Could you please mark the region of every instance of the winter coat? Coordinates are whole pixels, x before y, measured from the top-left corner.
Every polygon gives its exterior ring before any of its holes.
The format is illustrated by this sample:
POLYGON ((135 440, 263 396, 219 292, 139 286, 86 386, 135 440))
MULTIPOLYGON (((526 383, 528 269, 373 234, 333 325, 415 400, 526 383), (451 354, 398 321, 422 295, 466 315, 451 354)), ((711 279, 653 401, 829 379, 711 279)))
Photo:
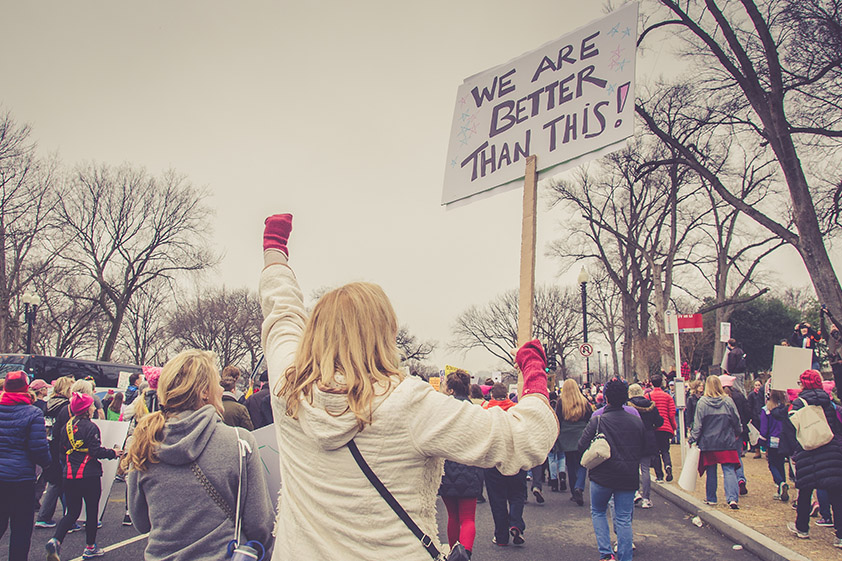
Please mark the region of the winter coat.
POLYGON ((746 373, 745 352, 739 347, 735 346, 728 351, 726 362, 726 370, 728 374, 742 373, 746 373))
POLYGON ((645 397, 640 396, 629 399, 629 405, 636 409, 644 426, 644 456, 651 456, 656 455, 658 451, 658 447, 655 435, 655 429, 662 425, 664 421, 654 403, 645 397))
MULTIPOLYGON (((352 438, 372 470, 420 528, 438 545, 436 514, 436 494, 441 481, 444 459, 479 467, 495 467, 506 476, 542 463, 556 439, 558 428, 555 416, 543 396, 528 394, 507 411, 498 406, 487 409, 456 400, 434 390, 430 384, 415 377, 405 377, 377 387, 372 405, 372 422, 360 431, 345 394, 313 387, 312 402, 302 399, 296 419, 287 415, 285 399, 271 395, 283 485, 273 559, 349 561, 363 559, 399 559, 403 561, 429 561, 431 557, 365 477, 346 445, 352 438)), ((260 297, 264 318, 261 341, 268 365, 270 388, 277 387, 284 373, 293 362, 307 320, 302 293, 291 269, 283 264, 270 264, 273 256, 267 252, 268 265, 261 274, 260 297)))
POLYGON ((778 438, 778 444, 777 448, 780 449, 780 439, 783 432, 783 421, 786 417, 789 408, 787 404, 776 406, 772 411, 765 406, 761 409, 760 425, 759 429, 760 435, 759 439, 763 441, 765 446, 771 447, 771 438, 778 438), (772 416, 776 410, 780 410, 776 415, 772 416))
POLYGON ((213 405, 207 405, 196 411, 185 412, 167 420, 162 443, 156 449, 157 463, 150 463, 145 471, 129 470, 127 483, 129 510, 135 528, 141 533, 150 532, 144 556, 145 561, 191 561, 201 559, 222 559, 234 532, 234 522, 212 498, 193 469, 194 463, 233 513, 236 507, 240 476, 238 435, 246 444, 242 467, 241 511, 243 535, 241 542, 257 540, 268 549, 271 545, 274 516, 272 501, 268 494, 263 467, 254 438, 248 431, 224 425, 213 405))
POLYGON ((69 405, 69 399, 62 396, 53 396, 48 399, 47 404, 47 410, 45 416, 54 419, 59 415, 61 411, 69 405))
POLYGON ((249 413, 254 430, 273 423, 273 417, 271 408, 270 393, 269 387, 267 383, 263 388, 246 399, 245 406, 249 413))
POLYGON ((676 409, 674 399, 660 388, 654 388, 647 396, 656 406, 664 422, 655 430, 666 432, 670 434, 674 434, 676 430, 676 409))
POLYGON ((750 421, 758 430, 760 427, 762 411, 765 405, 764 395, 762 389, 759 391, 752 390, 749 394, 747 400, 748 409, 750 417, 750 421))
POLYGON ((685 425, 688 430, 692 428, 695 418, 695 411, 700 397, 694 393, 690 393, 686 400, 686 405, 684 413, 685 417, 685 425))
POLYGON ((560 452, 574 451, 578 449, 578 443, 580 438, 592 415, 591 407, 588 403, 585 413, 578 419, 570 420, 565 421, 560 398, 557 403, 556 411, 559 424, 559 432, 556 445, 556 450, 560 452))
POLYGON ((820 338, 818 333, 813 328, 808 328, 808 331, 806 335, 802 335, 800 328, 792 333, 789 339, 789 345, 793 347, 804 348, 808 348, 812 350, 812 359, 814 363, 818 360, 817 349, 820 338))
POLYGON ((742 427, 734 401, 729 397, 715 397, 703 396, 698 402, 693 426, 689 439, 691 443, 696 442, 701 451, 714 451, 739 450, 738 436, 742 431, 742 427))
POLYGON ((592 417, 578 442, 578 450, 582 453, 589 447, 597 429, 604 434, 611 448, 611 457, 588 472, 590 480, 603 486, 618 490, 637 490, 639 486, 639 459, 644 456, 645 440, 645 429, 641 419, 627 412, 621 406, 607 405, 601 415, 592 417))
POLYGON ((236 397, 229 392, 225 392, 222 397, 223 412, 223 420, 228 426, 241 427, 250 431, 254 429, 249 413, 245 406, 239 403, 236 397))
POLYGON ((101 447, 100 429, 88 417, 73 417, 60 426, 54 426, 54 438, 57 438, 63 459, 62 464, 62 475, 64 479, 79 479, 102 476, 102 469, 99 459, 116 459, 116 454, 113 449, 101 447), (68 435, 68 425, 71 429, 68 435))
POLYGON ((35 464, 46 466, 50 463, 50 457, 43 414, 37 407, 21 403, 0 405, 0 482, 17 482, 32 481, 36 480, 35 469, 35 464))
POLYGON ((124 402, 126 406, 130 405, 138 396, 139 389, 136 385, 131 385, 126 388, 124 398, 124 402))
POLYGON ((842 435, 842 427, 837 417, 835 409, 827 393, 821 389, 803 389, 792 405, 792 410, 796 411, 804 407, 804 403, 811 405, 818 405, 823 408, 827 421, 835 436, 828 444, 813 450, 804 450, 796 443, 796 451, 792 456, 796 465, 796 488, 801 489, 818 489, 842 491, 842 445, 839 440, 842 435))
MULTIPOLYGON (((444 472, 438 494, 443 497, 475 498, 480 496, 482 492, 484 477, 484 470, 478 467, 470 466, 449 460, 446 460, 444 464, 444 472)), ((456 397, 457 400, 470 402, 469 397, 456 397)), ((471 444, 466 442, 467 445, 471 444)))

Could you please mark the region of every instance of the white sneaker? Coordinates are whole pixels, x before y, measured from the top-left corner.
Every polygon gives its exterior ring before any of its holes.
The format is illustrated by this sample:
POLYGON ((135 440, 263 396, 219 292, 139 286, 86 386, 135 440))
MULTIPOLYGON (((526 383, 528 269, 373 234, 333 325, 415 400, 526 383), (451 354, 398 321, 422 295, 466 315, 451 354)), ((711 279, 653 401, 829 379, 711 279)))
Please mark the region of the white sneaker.
POLYGON ((634 503, 636 504, 640 503, 640 502, 643 498, 639 491, 636 491, 634 497, 634 503))
POLYGON ((644 509, 649 509, 653 508, 653 503, 648 499, 642 499, 641 504, 641 508, 644 509))

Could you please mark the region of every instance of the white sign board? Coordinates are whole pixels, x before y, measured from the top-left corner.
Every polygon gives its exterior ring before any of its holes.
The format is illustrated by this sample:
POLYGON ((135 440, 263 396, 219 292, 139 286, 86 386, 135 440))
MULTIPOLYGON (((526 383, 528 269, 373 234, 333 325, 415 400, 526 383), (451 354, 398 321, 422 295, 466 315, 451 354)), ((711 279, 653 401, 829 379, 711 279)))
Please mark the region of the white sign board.
MULTIPOLYGON (((122 448, 125 442, 129 426, 128 422, 95 419, 93 422, 100 430, 101 445, 106 448, 114 448, 115 446, 122 448)), ((101 519, 105 508, 108 502, 108 498, 117 472, 118 464, 120 460, 100 460, 103 474, 101 478, 101 497, 99 505, 99 518, 101 519)), ((85 510, 83 509, 79 518, 79 523, 86 520, 85 510)))
POLYGON ((458 89, 447 155, 442 204, 453 203, 511 182, 525 175, 525 161, 527 156, 536 154, 541 171, 622 142, 634 133, 635 63, 637 34, 638 4, 634 1, 598 20, 506 63, 470 77, 458 89))
POLYGON ((771 382, 771 389, 778 390, 785 390, 798 388, 798 381, 801 374, 806 370, 811 368, 812 362, 812 350, 798 347, 780 346, 774 346, 771 382))
POLYGON ((259 429, 252 431, 252 435, 255 439, 263 466, 269 494, 272 504, 276 508, 278 503, 277 499, 281 488, 281 482, 279 449, 277 442, 275 428, 275 424, 270 424, 259 429))
POLYGON ((720 322, 720 342, 726 343, 730 340, 731 336, 731 324, 727 322, 720 322))
POLYGON ((122 391, 128 390, 129 382, 129 378, 132 374, 128 372, 124 372, 120 371, 119 374, 117 388, 122 391))
POLYGON ((675 334, 679 332, 678 323, 678 316, 670 311, 665 312, 665 334, 675 334))
POLYGON ((675 401, 676 407, 680 408, 682 407, 686 407, 686 401, 685 382, 682 378, 678 377, 674 381, 675 401))

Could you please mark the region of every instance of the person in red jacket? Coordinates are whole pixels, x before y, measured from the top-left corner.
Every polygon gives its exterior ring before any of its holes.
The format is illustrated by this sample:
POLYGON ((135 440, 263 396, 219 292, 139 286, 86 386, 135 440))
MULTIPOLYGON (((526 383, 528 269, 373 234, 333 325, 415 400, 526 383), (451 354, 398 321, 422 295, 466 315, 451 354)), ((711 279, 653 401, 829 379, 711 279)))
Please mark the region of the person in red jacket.
POLYGON ((670 395, 662 390, 663 378, 661 374, 657 373, 649 377, 653 387, 652 391, 648 394, 648 398, 656 405, 659 413, 664 420, 663 424, 655 430, 655 436, 658 449, 658 453, 653 459, 652 463, 655 470, 656 482, 673 481, 672 467, 670 455, 670 442, 674 435, 676 430, 675 402, 670 395))

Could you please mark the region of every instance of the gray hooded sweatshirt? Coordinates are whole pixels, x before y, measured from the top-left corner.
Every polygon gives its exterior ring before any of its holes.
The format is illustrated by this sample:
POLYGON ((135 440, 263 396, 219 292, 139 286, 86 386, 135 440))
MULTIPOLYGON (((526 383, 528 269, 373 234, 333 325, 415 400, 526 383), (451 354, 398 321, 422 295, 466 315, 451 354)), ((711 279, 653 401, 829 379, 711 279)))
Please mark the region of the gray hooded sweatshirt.
POLYGON ((698 401, 694 422, 689 439, 691 443, 696 442, 701 451, 712 451, 739 450, 738 436, 742 431, 742 427, 736 406, 730 397, 716 397, 704 396, 698 401))
POLYGON ((212 405, 207 405, 196 411, 179 415, 166 423, 163 442, 156 451, 159 462, 149 465, 145 471, 131 470, 128 476, 128 492, 129 510, 136 530, 149 533, 145 561, 192 561, 223 558, 228 544, 234 537, 234 523, 212 499, 190 467, 195 461, 232 511, 236 505, 239 475, 237 430, 241 439, 247 442, 252 451, 242 460, 243 482, 241 494, 242 543, 251 540, 259 541, 269 550, 275 514, 269 496, 255 440, 249 432, 225 425, 212 405))

